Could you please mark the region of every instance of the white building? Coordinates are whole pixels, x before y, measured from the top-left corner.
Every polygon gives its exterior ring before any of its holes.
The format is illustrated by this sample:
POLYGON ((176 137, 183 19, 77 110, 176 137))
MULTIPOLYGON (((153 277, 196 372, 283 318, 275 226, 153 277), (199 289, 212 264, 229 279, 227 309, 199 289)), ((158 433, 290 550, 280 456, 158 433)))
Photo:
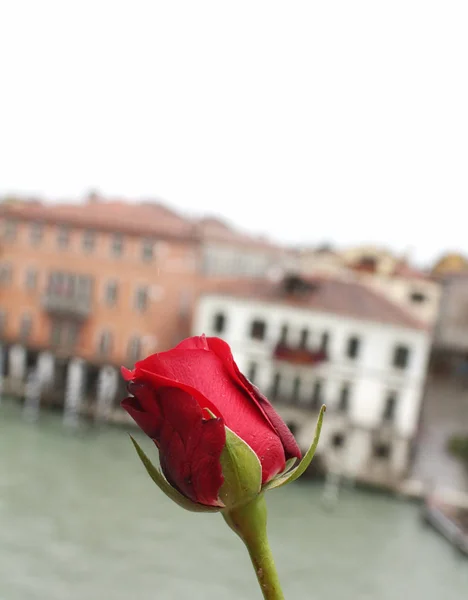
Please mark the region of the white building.
POLYGON ((247 278, 262 278, 279 267, 289 266, 290 258, 290 251, 261 237, 257 237, 237 231, 224 222, 214 218, 207 218, 198 222, 196 230, 201 242, 201 261, 203 274, 208 277, 247 278))
POLYGON ((318 409, 323 402, 328 406, 319 451, 327 468, 358 479, 393 485, 406 475, 412 444, 418 425, 430 344, 430 334, 426 326, 417 321, 408 313, 364 285, 325 278, 307 280, 297 277, 287 277, 281 282, 240 282, 201 297, 194 316, 193 333, 221 337, 229 343, 239 367, 275 405, 296 436, 301 448, 307 448, 313 436, 318 409), (320 352, 324 352, 328 358, 320 363, 320 352))

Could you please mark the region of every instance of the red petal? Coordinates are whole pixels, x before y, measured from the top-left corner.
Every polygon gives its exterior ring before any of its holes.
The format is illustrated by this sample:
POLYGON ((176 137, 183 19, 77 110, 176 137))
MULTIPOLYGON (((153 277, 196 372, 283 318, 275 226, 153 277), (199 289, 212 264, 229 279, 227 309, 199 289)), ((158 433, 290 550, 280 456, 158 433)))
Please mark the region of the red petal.
POLYGON ((211 498, 218 497, 220 487, 219 482, 219 477, 213 477, 213 473, 219 473, 223 481, 219 448, 224 449, 226 433, 222 419, 210 419, 202 421, 202 429, 198 445, 193 444, 192 447, 187 446, 187 454, 191 456, 192 466, 192 483, 195 495, 199 502, 203 504, 209 504, 211 498))
POLYGON ((125 381, 129 381, 133 379, 134 375, 134 371, 132 371, 122 366, 121 369, 121 374, 125 381))
POLYGON ((143 411, 137 406, 135 404, 135 398, 127 398, 121 402, 121 405, 132 418, 144 433, 153 439, 155 439, 154 433, 156 428, 158 425, 153 419, 152 417, 143 411))
POLYGON ((204 335, 187 338, 178 344, 174 349, 183 349, 185 350, 190 349, 209 350, 206 336, 204 335))
POLYGON ((225 444, 225 429, 221 419, 203 420, 201 408, 195 398, 181 389, 165 387, 159 390, 158 395, 163 421, 163 426, 159 440, 160 460, 163 471, 169 482, 187 497, 196 502, 210 506, 218 506, 218 492, 224 480, 220 461, 220 457, 225 444))
POLYGON ((283 420, 265 396, 254 386, 248 380, 247 379, 246 381, 252 389, 252 393, 256 395, 262 409, 267 416, 277 432, 283 445, 285 455, 287 460, 291 458, 295 457, 301 460, 302 456, 300 449, 293 435, 283 420))
POLYGON ((129 392, 135 396, 134 398, 128 398, 123 401, 121 405, 135 421, 140 428, 152 439, 158 439, 162 425, 161 412, 155 395, 155 391, 152 388, 141 383, 130 382, 129 386, 129 392))
MULTIPOLYGON (((226 355, 218 357, 214 351, 182 349, 175 349, 167 352, 156 354, 138 363, 135 372, 136 378, 150 383, 157 388, 163 384, 183 389, 196 398, 202 408, 207 407, 217 416, 222 416, 224 423, 238 435, 254 450, 262 464, 262 479, 264 483, 285 468, 285 454, 282 443, 276 430, 256 399, 247 389, 233 367, 235 364, 229 351, 230 361, 226 355)), ((208 338, 210 346, 213 338, 208 338)))
POLYGON ((208 344, 210 348, 223 362, 233 378, 238 380, 246 392, 259 407, 280 438, 285 452, 286 459, 294 457, 301 459, 301 452, 294 437, 285 423, 268 400, 240 371, 233 358, 231 350, 228 344, 219 338, 208 338, 208 344))

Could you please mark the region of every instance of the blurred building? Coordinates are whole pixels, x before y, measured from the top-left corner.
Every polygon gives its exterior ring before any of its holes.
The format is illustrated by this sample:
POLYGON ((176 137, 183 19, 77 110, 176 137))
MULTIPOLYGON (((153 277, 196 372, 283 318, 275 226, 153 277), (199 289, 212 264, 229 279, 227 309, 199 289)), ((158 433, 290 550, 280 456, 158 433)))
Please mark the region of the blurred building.
POLYGON ((327 404, 326 420, 320 445, 322 456, 328 468, 362 480, 383 484, 396 484, 406 473, 418 424, 431 339, 429 327, 395 304, 363 283, 322 276, 313 278, 287 276, 280 282, 261 282, 219 286, 217 291, 202 295, 195 314, 193 332, 221 336, 230 344, 240 368, 276 405, 304 450, 312 440, 318 409, 323 402, 327 404))
POLYGON ((437 278, 441 287, 441 295, 439 316, 434 331, 427 386, 421 418, 421 428, 414 467, 414 475, 417 479, 429 482, 432 488, 437 486, 447 489, 455 489, 468 491, 468 474, 462 463, 449 453, 448 448, 451 437, 458 435, 462 435, 468 431, 468 272, 463 261, 449 257, 436 264, 437 278))
POLYGON ((468 272, 468 259, 464 256, 458 253, 447 253, 442 256, 434 265, 432 269, 432 274, 436 276, 441 276, 447 274, 451 274, 463 272, 468 272))
POLYGON ((92 194, 84 204, 47 204, 14 200, 0 205, 0 338, 7 353, 7 371, 13 369, 16 380, 24 381, 27 371, 39 363, 46 353, 47 372, 53 369, 60 381, 65 378, 69 360, 75 358, 85 361, 89 390, 95 389, 97 373, 102 366, 133 365, 140 357, 169 348, 189 334, 193 307, 198 293, 226 279, 262 278, 285 253, 279 246, 235 231, 227 225, 212 219, 200 220, 183 217, 160 203, 151 202, 129 203, 122 201, 105 201, 92 194))
POLYGON ((373 246, 356 247, 340 250, 325 246, 314 249, 306 249, 298 254, 298 271, 305 275, 327 274, 345 280, 358 282, 373 289, 411 314, 417 319, 433 327, 437 319, 440 294, 440 287, 438 281, 429 274, 411 266, 406 257, 398 257, 386 250, 373 246))
POLYGON ((276 244, 270 242, 264 238, 240 233, 234 230, 220 219, 207 218, 199 220, 196 224, 196 234, 200 241, 200 247, 201 273, 211 278, 220 277, 261 279, 274 272, 279 268, 291 268, 290 252, 276 244))
POLYGON ((434 333, 433 363, 437 371, 437 363, 441 366, 444 362, 447 367, 457 368, 468 373, 468 270, 459 272, 448 272, 439 276, 442 291, 438 321, 434 333))

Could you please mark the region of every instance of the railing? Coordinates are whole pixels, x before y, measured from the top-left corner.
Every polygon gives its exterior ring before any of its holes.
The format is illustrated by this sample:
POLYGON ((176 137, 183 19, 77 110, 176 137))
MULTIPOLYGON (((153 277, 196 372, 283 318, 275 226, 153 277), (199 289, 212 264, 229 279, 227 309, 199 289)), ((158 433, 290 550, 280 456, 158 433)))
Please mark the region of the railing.
POLYGON ((276 346, 273 352, 273 358, 277 360, 290 362, 295 364, 312 365, 317 365, 328 360, 327 352, 322 350, 311 350, 299 347, 292 347, 286 344, 280 342, 276 346))
POLYGON ((48 312, 72 316, 82 319, 85 319, 89 317, 91 310, 91 302, 89 298, 77 296, 72 296, 58 295, 47 291, 42 297, 42 306, 44 310, 48 312))

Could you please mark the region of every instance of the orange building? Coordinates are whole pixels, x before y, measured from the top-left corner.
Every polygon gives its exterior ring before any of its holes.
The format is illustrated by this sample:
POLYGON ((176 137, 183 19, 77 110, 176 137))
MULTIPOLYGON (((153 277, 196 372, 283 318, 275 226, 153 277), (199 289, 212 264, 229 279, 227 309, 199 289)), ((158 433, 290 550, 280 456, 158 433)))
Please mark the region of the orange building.
POLYGON ((194 220, 183 217, 157 202, 129 203, 121 201, 103 201, 93 195, 83 204, 45 204, 35 201, 17 201, 0 203, 0 338, 6 354, 6 375, 24 382, 27 371, 37 366, 39 357, 47 353, 54 361, 55 376, 65 385, 70 359, 81 359, 86 366, 89 394, 94 389, 101 366, 132 366, 139 359, 153 352, 167 349, 190 334, 193 307, 200 292, 215 288, 219 280, 262 277, 285 256, 282 249, 261 239, 238 233, 220 221, 212 219, 194 220))
POLYGON ((157 349, 166 348, 188 333, 191 300, 198 278, 199 246, 191 223, 158 204, 133 205, 117 202, 101 203, 92 198, 86 205, 47 205, 25 202, 2 205, 0 211, 2 233, 0 252, 0 310, 3 340, 20 342, 31 350, 51 348, 59 355, 79 356, 93 363, 133 364, 139 357, 157 349))

